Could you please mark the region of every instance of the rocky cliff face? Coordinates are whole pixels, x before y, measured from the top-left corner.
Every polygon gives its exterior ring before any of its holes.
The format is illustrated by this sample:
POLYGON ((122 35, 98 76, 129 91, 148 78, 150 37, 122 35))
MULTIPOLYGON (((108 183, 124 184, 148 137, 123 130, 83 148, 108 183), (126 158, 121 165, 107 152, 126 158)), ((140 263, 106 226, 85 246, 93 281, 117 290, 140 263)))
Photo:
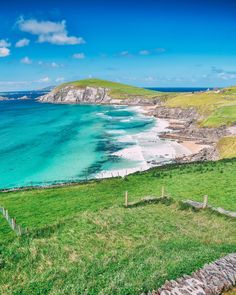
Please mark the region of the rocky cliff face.
POLYGON ((116 99, 110 95, 110 89, 101 87, 94 87, 88 86, 84 88, 80 88, 73 86, 66 86, 59 89, 56 88, 49 93, 38 98, 39 102, 59 103, 78 104, 123 104, 124 102, 128 105, 156 105, 160 103, 160 98, 156 97, 152 99, 148 99, 141 96, 135 96, 125 97, 125 99, 116 99))
POLYGON ((39 98, 38 100, 42 102, 59 103, 86 103, 90 104, 99 103, 107 103, 111 102, 112 98, 109 95, 109 89, 98 87, 99 88, 92 87, 78 88, 71 86, 67 86, 60 89, 56 89, 45 95, 40 97, 39 98))
POLYGON ((196 110, 195 108, 191 108, 185 109, 176 107, 174 108, 162 106, 159 106, 155 109, 154 114, 155 116, 159 118, 163 118, 174 119, 184 120, 190 124, 190 123, 195 122, 198 118, 199 120, 199 115, 196 110))

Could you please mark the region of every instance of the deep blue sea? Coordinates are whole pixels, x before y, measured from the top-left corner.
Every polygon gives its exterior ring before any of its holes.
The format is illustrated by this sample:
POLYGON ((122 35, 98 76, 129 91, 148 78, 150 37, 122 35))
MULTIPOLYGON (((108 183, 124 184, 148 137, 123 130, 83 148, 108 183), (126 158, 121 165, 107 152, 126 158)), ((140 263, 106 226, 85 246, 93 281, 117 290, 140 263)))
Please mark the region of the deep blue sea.
POLYGON ((156 90, 154 91, 169 92, 195 92, 211 90, 214 88, 204 87, 158 87, 160 88, 156 87, 151 87, 146 89, 156 90))
MULTIPOLYGON (((119 140, 119 137, 130 135, 148 130, 154 126, 154 119, 145 117, 134 110, 125 107, 86 105, 63 105, 39 103, 34 99, 29 100, 20 100, 0 101, 0 188, 7 188, 30 185, 44 185, 77 180, 82 180, 88 177, 92 177, 102 171, 134 167, 137 163, 114 155, 114 153, 134 143, 119 140)), ((0 95, 15 98, 26 95, 32 98, 37 97, 43 93, 37 92, 22 92, 20 93, 1 93, 0 95)))

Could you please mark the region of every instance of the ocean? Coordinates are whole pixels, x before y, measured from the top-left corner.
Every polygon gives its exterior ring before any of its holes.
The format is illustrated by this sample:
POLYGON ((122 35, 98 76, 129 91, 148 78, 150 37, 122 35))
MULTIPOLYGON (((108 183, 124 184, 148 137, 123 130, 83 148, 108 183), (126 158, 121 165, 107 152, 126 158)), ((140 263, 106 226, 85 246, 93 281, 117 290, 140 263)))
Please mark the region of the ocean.
POLYGON ((170 161, 176 153, 182 151, 181 147, 176 143, 160 140, 157 135, 165 127, 163 121, 145 116, 135 107, 95 105, 67 105, 39 103, 34 99, 44 93, 40 92, 15 92, 13 93, 0 93, 0 95, 13 98, 21 97, 25 95, 32 99, 26 100, 16 100, 0 101, 0 189, 28 186, 47 185, 76 181, 99 177, 121 176, 127 173, 151 167, 153 162, 156 164, 170 161))
MULTIPOLYGON (((145 131, 153 126, 155 120, 142 116, 136 112, 123 107, 84 105, 65 105, 45 104, 39 103, 33 99, 29 100, 24 100, 0 101, 0 188, 8 188, 31 185, 46 185, 61 182, 80 180, 91 177, 103 170, 110 170, 133 167, 138 164, 134 161, 130 161, 114 155, 114 153, 133 143, 119 141, 118 138, 125 134, 133 134, 137 132, 145 131)), ((25 95, 36 97, 43 93, 17 93, 7 94, 8 97, 17 97, 25 95)))
POLYGON ((146 88, 148 89, 156 91, 167 92, 198 92, 202 91, 213 90, 213 88, 209 87, 149 87, 151 88, 146 88))

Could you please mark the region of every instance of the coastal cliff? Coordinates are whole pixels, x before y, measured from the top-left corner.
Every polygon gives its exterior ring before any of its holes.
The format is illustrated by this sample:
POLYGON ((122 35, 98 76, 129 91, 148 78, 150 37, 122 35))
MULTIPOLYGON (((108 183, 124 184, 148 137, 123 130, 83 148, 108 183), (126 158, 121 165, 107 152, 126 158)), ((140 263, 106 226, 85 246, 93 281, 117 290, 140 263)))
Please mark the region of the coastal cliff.
POLYGON ((84 88, 79 88, 72 86, 68 86, 58 89, 56 88, 49 93, 40 97, 39 101, 43 102, 56 103, 88 103, 92 104, 97 103, 109 103, 113 100, 112 99, 109 95, 109 89, 100 87, 97 88, 88 86, 84 88))
POLYGON ((60 103, 90 104, 127 104, 131 105, 146 104, 155 104, 166 94, 159 92, 150 90, 109 81, 94 79, 89 79, 85 80, 77 81, 71 83, 67 83, 63 84, 58 87, 54 88, 51 92, 43 96, 39 97, 39 102, 60 103))

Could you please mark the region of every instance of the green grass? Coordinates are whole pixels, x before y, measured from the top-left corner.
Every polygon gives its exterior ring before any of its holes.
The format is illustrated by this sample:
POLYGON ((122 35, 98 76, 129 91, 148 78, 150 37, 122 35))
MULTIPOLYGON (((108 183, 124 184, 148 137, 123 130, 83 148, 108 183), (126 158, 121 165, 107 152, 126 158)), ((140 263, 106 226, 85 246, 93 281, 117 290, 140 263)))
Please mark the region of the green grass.
POLYGON ((61 88, 67 86, 72 85, 79 88, 84 88, 88 86, 93 87, 100 87, 107 88, 111 91, 109 93, 112 98, 119 99, 125 99, 135 97, 151 99, 161 96, 165 96, 165 94, 160 92, 149 90, 142 88, 114 82, 104 80, 96 79, 88 79, 84 80, 81 80, 62 84, 58 87, 61 88))
POLYGON ((40 189, 0 194, 0 205, 7 208, 11 216, 16 217, 18 224, 30 227, 31 236, 19 238, 15 237, 4 220, 0 218, 0 294, 139 294, 143 291, 155 289, 162 285, 166 279, 173 279, 192 272, 207 263, 236 250, 236 221, 207 211, 194 212, 190 210, 181 210, 177 201, 185 199, 202 200, 202 195, 209 194, 209 204, 236 211, 235 195, 236 159, 215 162, 199 163, 183 165, 174 165, 152 169, 146 172, 131 175, 124 179, 119 178, 66 187, 41 190, 40 189), (129 201, 134 201, 148 195, 159 195, 163 184, 174 200, 171 205, 163 204, 154 204, 127 209, 123 207, 125 189, 129 191, 129 201))
POLYGON ((195 93, 185 93, 177 94, 167 99, 166 106, 171 107, 177 107, 188 108, 192 107, 196 108, 198 112, 201 116, 199 123, 201 127, 217 127, 225 125, 229 126, 235 124, 236 120, 236 86, 231 88, 227 88, 218 93, 214 91, 195 93))
POLYGON ((204 212, 196 213, 189 211, 180 211, 175 205, 167 206, 161 204, 127 209, 117 206, 93 212, 83 212, 68 220, 54 231, 48 234, 43 231, 35 238, 30 237, 23 239, 18 239, 1 247, 1 253, 2 267, 0 275, 0 294, 139 294, 143 291, 155 289, 162 285, 166 279, 173 279, 186 273, 190 273, 205 264, 229 253, 235 251, 236 235, 235 221, 204 212))
POLYGON ((124 179, 117 178, 100 181, 94 181, 90 183, 53 189, 41 189, 0 194, 0 206, 7 208, 12 216, 16 217, 19 223, 30 228, 36 228, 47 225, 50 225, 65 217, 85 211, 95 211, 108 208, 115 205, 121 205, 124 200, 124 192, 128 189, 130 201, 134 201, 148 195, 154 195, 159 196, 163 185, 165 186, 168 193, 177 201, 184 199, 202 200, 203 195, 208 194, 210 202, 213 205, 236 211, 235 195, 236 191, 235 185, 236 173, 236 160, 226 160, 217 162, 197 163, 186 165, 177 165, 155 168, 147 172, 131 175, 124 179))
POLYGON ((236 295, 236 288, 235 288, 232 290, 224 293, 224 295, 236 295))
POLYGON ((217 148, 219 152, 221 158, 231 158, 236 157, 236 137, 232 137, 228 136, 230 137, 224 137, 220 139, 217 145, 217 148))
POLYGON ((225 106, 218 108, 205 120, 204 119, 203 125, 207 127, 218 127, 224 125, 235 125, 236 123, 236 105, 232 105, 228 106, 225 106))

